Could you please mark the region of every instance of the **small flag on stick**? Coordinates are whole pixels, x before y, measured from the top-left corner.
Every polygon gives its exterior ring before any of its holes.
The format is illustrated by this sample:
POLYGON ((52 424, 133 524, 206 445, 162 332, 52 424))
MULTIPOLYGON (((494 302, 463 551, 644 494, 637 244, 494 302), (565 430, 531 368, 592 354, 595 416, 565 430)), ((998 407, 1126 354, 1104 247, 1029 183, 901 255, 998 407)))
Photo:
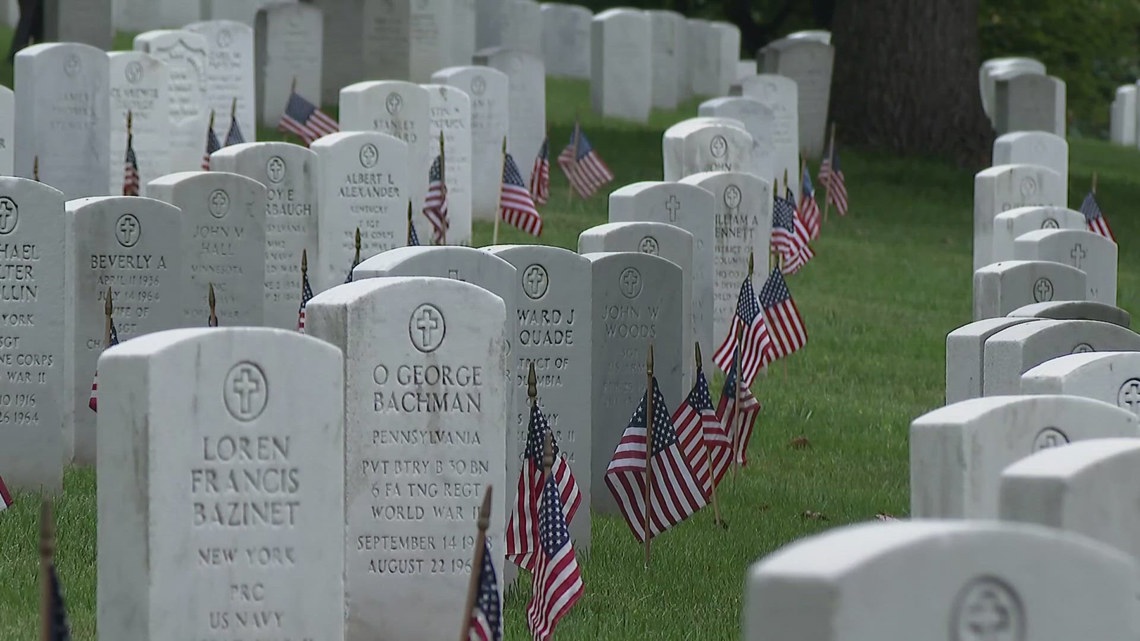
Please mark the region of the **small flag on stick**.
POLYGON ((303 249, 301 261, 302 287, 301 301, 298 314, 298 332, 305 333, 306 321, 306 310, 307 304, 313 296, 313 293, 307 273, 307 249, 303 249))
POLYGON ((210 283, 208 290, 208 304, 209 308, 208 325, 210 327, 219 327, 219 321, 216 312, 216 298, 213 283, 210 283))
POLYGON ((278 130, 287 133, 292 133, 300 137, 306 146, 322 136, 338 132, 340 127, 337 121, 323 112, 314 104, 310 102, 296 92, 296 78, 294 78, 290 95, 286 107, 278 124, 278 130))
POLYGON ((13 504, 13 499, 2 477, 0 477, 0 511, 3 511, 13 504))
POLYGON ((236 108, 237 98, 235 97, 232 102, 231 111, 231 123, 225 141, 225 146, 229 146, 244 143, 244 138, 240 129, 236 116, 236 108))
POLYGON ((1088 230, 1098 234, 1115 242, 1113 233, 1095 197, 1096 187, 1096 175, 1094 174, 1092 187, 1081 203, 1079 210, 1085 217, 1088 230))
POLYGON ((614 174, 597 153, 576 121, 570 142, 559 155, 558 162, 574 191, 578 193, 583 199, 587 199, 601 188, 614 180, 614 174))
POLYGON ((55 536, 51 503, 45 499, 41 501, 40 528, 40 607, 41 629, 40 637, 42 641, 70 641, 71 635, 63 596, 54 561, 55 545, 55 536))
POLYGON ((202 171, 208 171, 210 168, 210 155, 222 147, 214 131, 215 117, 215 112, 211 111, 206 137, 206 147, 201 166, 202 171))
POLYGON ((361 234, 360 229, 358 226, 355 231, 354 242, 354 257, 346 278, 344 282, 347 284, 353 282, 353 271, 360 262, 361 252, 361 234))
POLYGON ((440 131, 440 153, 433 162, 429 170, 428 189, 423 210, 425 216, 432 226, 433 232, 432 241, 434 245, 446 245, 446 235, 449 228, 448 209, 448 189, 446 183, 446 157, 444 147, 444 133, 440 131))
POLYGON ((525 232, 537 237, 541 235, 543 223, 541 216, 537 210, 527 187, 524 183, 518 168, 510 154, 505 151, 500 200, 500 218, 509 224, 525 232))
POLYGON ((139 196, 140 184, 139 170, 136 155, 133 147, 132 116, 132 112, 128 110, 127 119, 127 143, 124 162, 124 171, 123 196, 139 196))
POLYGON ((770 360, 770 337, 752 283, 754 260, 750 254, 748 274, 743 281, 738 298, 738 305, 727 335, 715 354, 713 360, 724 372, 728 373, 739 346, 743 385, 749 388, 760 368, 770 360), (739 345, 738 335, 742 336, 743 345, 739 345), (743 327, 744 333, 739 332, 743 327))
POLYGON ((549 199, 550 177, 549 144, 549 135, 543 141, 532 169, 529 191, 534 202, 538 204, 546 204, 549 199))
MULTIPOLYGON (((105 330, 104 343, 106 349, 119 343, 117 332, 112 316, 113 310, 113 296, 112 289, 108 287, 106 294, 104 309, 105 315, 105 330)), ((98 411, 98 371, 97 369, 93 379, 89 401, 89 408, 93 411, 98 411)))
POLYGON ((468 589, 461 639, 468 641, 500 641, 502 637, 502 608, 494 565, 492 560, 489 542, 486 536, 486 531, 489 526, 492 487, 488 486, 485 491, 477 522, 478 531, 474 548, 474 556, 468 589))

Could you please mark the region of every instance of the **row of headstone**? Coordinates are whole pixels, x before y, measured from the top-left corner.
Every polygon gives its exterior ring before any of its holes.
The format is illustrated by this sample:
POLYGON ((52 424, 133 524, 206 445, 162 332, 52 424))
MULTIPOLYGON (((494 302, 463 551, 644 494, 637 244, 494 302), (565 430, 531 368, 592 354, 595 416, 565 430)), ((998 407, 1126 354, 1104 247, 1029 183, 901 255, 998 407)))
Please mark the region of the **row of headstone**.
POLYGON ((983 108, 998 133, 1003 134, 1018 131, 1043 131, 1064 137, 1067 129, 1066 100, 1066 86, 1064 81, 1054 76, 1047 75, 1045 64, 1031 58, 1012 57, 986 60, 979 68, 979 89, 983 108))

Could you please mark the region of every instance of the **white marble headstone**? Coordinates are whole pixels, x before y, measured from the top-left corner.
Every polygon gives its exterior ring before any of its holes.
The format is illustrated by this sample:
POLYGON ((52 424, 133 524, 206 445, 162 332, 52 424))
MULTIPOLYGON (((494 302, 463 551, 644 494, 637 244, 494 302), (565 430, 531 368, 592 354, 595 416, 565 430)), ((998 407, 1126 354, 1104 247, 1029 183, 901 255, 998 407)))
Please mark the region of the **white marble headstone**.
POLYGON ((55 492, 62 491, 63 465, 72 461, 72 441, 65 433, 64 383, 70 355, 65 346, 65 259, 71 251, 66 243, 64 194, 50 185, 26 179, 0 176, 0 272, 1 326, 5 327, 0 343, 0 376, 4 382, 3 395, 10 400, 0 407, 0 413, 9 418, 0 426, 0 468, 7 487, 55 492))
MULTIPOLYGON (((200 170, 206 143, 206 133, 210 118, 210 108, 207 99, 207 64, 209 44, 205 36, 183 30, 160 30, 139 34, 134 41, 134 49, 148 53, 166 64, 168 83, 167 95, 170 102, 170 120, 168 172, 200 170)), ((223 122, 229 111, 228 107, 221 115, 223 122)))
POLYGON ((15 110, 15 94, 9 87, 0 86, 0 176, 9 176, 14 174, 14 130, 16 117, 15 110))
POLYGON ((1088 288, 1086 273, 1071 266, 1054 262, 1034 260, 1010 260, 990 264, 976 271, 973 280, 973 316, 975 320, 1004 316, 1015 309, 1031 303, 1067 300, 1086 300, 1088 288))
POLYGON ((714 207, 712 211, 715 221, 713 306, 713 351, 727 335, 735 312, 740 288, 748 273, 749 255, 753 254, 756 273, 765 274, 771 234, 773 197, 771 183, 753 175, 734 172, 706 172, 686 177, 680 182, 704 188, 714 194, 714 207))
POLYGON ((41 3, 43 38, 45 42, 83 43, 99 49, 107 50, 112 47, 114 34, 112 0, 47 0, 41 3))
POLYGON ((1021 377, 1021 391, 1026 394, 1064 394, 1095 399, 1115 405, 1133 414, 1140 415, 1140 351, 1102 351, 1073 353, 1048 360, 1026 371, 1021 377))
POLYGON ((1062 195, 1067 203, 1067 191, 1069 146, 1064 137, 1045 131, 1014 131, 998 137, 993 144, 992 165, 1025 164, 1033 164, 1048 167, 1062 177, 1062 195))
POLYGON ((729 22, 719 21, 714 21, 706 35, 705 46, 710 49, 708 54, 714 62, 716 89, 716 95, 722 95, 727 94, 731 86, 737 79, 737 66, 739 61, 741 44, 741 33, 739 27, 729 22))
POLYGON ((110 82, 109 89, 110 110, 109 123, 109 194, 118 195, 123 193, 128 130, 128 113, 131 121, 132 146, 138 169, 140 195, 145 196, 144 186, 147 182, 169 172, 171 107, 168 92, 169 79, 166 64, 149 54, 139 51, 117 51, 108 53, 110 82))
POLYGON ((89 406, 97 360, 105 347, 105 308, 108 289, 112 291, 112 320, 120 342, 150 333, 183 327, 182 296, 184 266, 181 240, 183 215, 177 207, 149 198, 115 196, 72 200, 67 203, 67 232, 70 251, 67 261, 68 294, 65 299, 66 347, 69 351, 64 386, 65 438, 74 440, 74 461, 81 465, 96 465, 96 414, 89 406))
MULTIPOLYGON (((444 133, 445 178, 447 187, 448 215, 449 228, 447 232, 446 243, 453 245, 471 245, 473 175, 472 114, 472 100, 466 92, 452 85, 422 85, 429 91, 429 118, 430 122, 429 155, 433 162, 440 153, 440 132, 444 133)), ((431 236, 431 226, 422 214, 414 217, 421 242, 427 243, 431 236)))
MULTIPOLYGON (((515 159, 524 182, 528 184, 535 159, 547 134, 545 72, 541 57, 537 55, 523 51, 500 48, 478 51, 473 59, 475 64, 496 68, 508 76, 508 108, 509 120, 508 151, 515 159)), ((494 189, 499 189, 501 179, 495 179, 494 189)), ((496 145, 495 150, 501 149, 501 139, 496 145)))
POLYGON ((406 245, 408 233, 407 210, 410 202, 408 145, 401 140, 380 132, 343 131, 317 139, 309 148, 317 154, 320 179, 317 201, 320 218, 317 223, 319 266, 315 271, 314 289, 319 291, 343 283, 353 267, 355 234, 358 228, 361 233, 361 260, 387 250, 406 245))
POLYGON ((748 97, 719 97, 702 102, 698 108, 698 116, 703 117, 716 117, 733 119, 739 121, 753 138, 753 166, 758 175, 764 178, 772 177, 783 180, 785 170, 789 179, 798 182, 798 167, 787 167, 776 155, 777 148, 775 143, 776 117, 772 109, 759 101, 748 97))
POLYGON ((984 343, 993 335, 1009 327, 1034 320, 1028 317, 998 317, 975 321, 960 327, 948 333, 946 340, 946 385, 945 400, 948 405, 969 399, 983 396, 984 384, 984 343))
POLYGON ((1002 134, 1017 131, 1046 131, 1062 137, 1066 135, 1066 83, 1056 76, 1008 71, 995 75, 994 111, 993 118, 995 130, 1002 134))
POLYGON ((691 91, 688 81, 688 49, 687 26, 684 16, 678 12, 666 10, 647 10, 651 25, 652 82, 652 104, 655 108, 672 110, 676 108, 679 102, 688 98, 691 91))
POLYGON ((1117 296, 1117 246, 1115 242, 1096 233, 1083 229, 1041 229, 1021 235, 1014 241, 1014 258, 1027 261, 1038 260, 1051 261, 1070 265, 1086 273, 1087 281, 1086 300, 1099 302, 1115 306, 1117 296))
POLYGON ((475 285, 446 278, 368 278, 318 294, 306 307, 311 335, 331 342, 345 352, 343 397, 345 411, 344 468, 344 502, 335 521, 345 546, 345 592, 337 594, 336 614, 346 616, 345 641, 374 641, 380 634, 404 641, 435 641, 452 636, 462 620, 450 615, 463 610, 471 568, 478 512, 485 490, 493 490, 489 532, 496 575, 503 576, 505 516, 513 499, 506 473, 507 406, 504 334, 505 308, 501 298, 475 285), (408 616, 409 612, 432 613, 427 616, 408 616))
POLYGON ((757 165, 754 140, 740 121, 729 118, 698 117, 681 121, 668 128, 663 135, 663 173, 665 181, 678 181, 690 175, 702 172, 724 171, 743 172, 760 176, 757 165))
POLYGON ((322 98, 323 12, 311 4, 296 2, 280 2, 262 8, 257 11, 254 29, 256 66, 255 75, 256 113, 260 124, 275 127, 283 114, 294 82, 297 94, 318 105, 322 98))
POLYGON ((977 270, 993 262, 992 253, 994 216, 1015 208, 1030 206, 1049 206, 1064 207, 1068 205, 1065 199, 1065 178, 1047 167, 1036 165, 1017 164, 991 167, 976 174, 974 181, 974 218, 973 269, 977 270))
POLYGON ((979 77, 980 93, 984 111, 993 121, 994 114, 994 104, 995 82, 994 74, 1001 72, 1014 71, 1041 74, 1046 74, 1046 66, 1039 61, 1031 58, 1017 57, 1005 57, 986 60, 979 67, 979 77))
POLYGON ((1031 231, 1055 229, 1087 230, 1087 225, 1084 215, 1078 211, 1059 206, 1032 206, 1020 207, 1003 212, 993 218, 993 247, 990 259, 994 262, 1016 259, 1014 244, 1018 237, 1031 231))
POLYGON ((707 214, 715 209, 715 195, 701 187, 684 183, 660 182, 637 182, 612 191, 609 197, 609 219, 610 223, 647 222, 665 223, 678 226, 693 235, 693 264, 690 274, 692 285, 692 326, 693 340, 699 341, 702 346, 703 369, 713 371, 712 356, 716 346, 713 330, 714 285, 715 275, 716 219, 707 214))
POLYGON ((313 4, 322 10, 324 17, 322 61, 322 104, 334 104, 338 102, 340 89, 356 82, 380 77, 377 59, 371 58, 382 44, 379 33, 384 19, 383 12, 393 6, 387 3, 373 2, 347 2, 343 0, 311 0, 313 4))
POLYGON ((319 208, 317 155, 306 147, 282 142, 262 142, 235 145, 224 148, 211 155, 211 170, 243 175, 260 183, 266 187, 265 210, 265 237, 264 326, 296 330, 302 293, 301 270, 302 251, 307 250, 310 263, 315 266, 320 265, 318 234, 319 208))
POLYGON ((784 39, 773 42, 767 47, 764 62, 764 72, 786 76, 795 81, 798 87, 798 117, 800 149, 807 158, 814 160, 821 158, 825 151, 832 70, 835 49, 831 44, 809 39, 784 39))
POLYGON ((589 8, 577 5, 549 2, 540 5, 543 26, 542 41, 542 53, 548 76, 586 79, 590 77, 591 31, 590 26, 593 13, 589 8))
POLYGON ((1136 103, 1137 89, 1135 84, 1119 86, 1116 90, 1115 97, 1111 106, 1110 117, 1110 141, 1117 145, 1131 146, 1136 144, 1137 139, 1136 135, 1137 115, 1136 103))
POLYGON ((227 630, 226 637, 258 638, 268 630, 281 639, 343 639, 344 630, 344 400, 343 357, 339 348, 293 332, 263 328, 175 329, 131 340, 107 351, 99 360, 100 394, 97 485, 98 489, 97 606, 100 635, 124 641, 179 637, 205 639, 227 630))
POLYGON ((179 207, 182 212, 181 244, 183 256, 183 275, 180 302, 183 310, 182 325, 188 327, 206 326, 209 316, 208 293, 211 283, 215 289, 219 326, 261 326, 264 321, 264 286, 266 270, 266 187, 259 182, 241 175, 217 171, 171 173, 148 183, 148 193, 154 198, 179 207))
POLYGON ((67 199, 107 195, 107 169, 109 161, 109 127, 108 62, 105 52, 88 45, 72 43, 46 43, 23 48, 16 55, 14 65, 14 81, 16 96, 15 153, 15 172, 19 177, 32 178, 38 157, 38 179, 64 192, 67 199))
POLYGON ((253 29, 250 25, 228 20, 210 20, 186 25, 185 30, 205 36, 207 42, 206 91, 209 108, 214 110, 220 122, 227 123, 221 129, 228 130, 233 103, 236 98, 236 119, 245 142, 256 141, 254 39, 253 29))
MULTIPOLYGON (((770 137, 772 148, 771 154, 776 172, 782 177, 785 170, 791 178, 798 175, 800 170, 800 148, 798 102, 798 89, 795 81, 784 76, 773 74, 760 74, 741 80, 741 95, 758 101, 770 109, 774 118, 770 137)), ((801 181, 793 178, 793 190, 798 200, 801 194, 801 181)))
POLYGON ((446 58, 441 67, 447 67, 461 65, 469 65, 476 50, 477 20, 477 0, 450 0, 450 15, 445 24, 447 31, 446 39, 449 44, 446 51, 446 58))
POLYGON ((375 78, 421 82, 426 82, 434 71, 445 65, 450 44, 445 38, 451 1, 447 0, 391 0, 383 5, 375 23, 377 38, 367 43, 364 51, 366 59, 374 60, 377 65, 375 78))
POLYGON ((652 103, 653 73, 651 21, 647 13, 638 10, 618 8, 606 10, 594 16, 591 26, 591 103, 594 112, 604 117, 647 123, 652 103))
POLYGON ((1127 555, 1087 538, 1039 526, 990 522, 922 521, 884 524, 875 523, 846 526, 793 543, 753 565, 746 580, 742 638, 746 641, 785 641, 798 638, 816 641, 859 641, 877 639, 952 639, 956 641, 1064 641, 1077 638, 1124 639, 1132 635, 1136 563, 1127 555))
POLYGON ((272 4, 285 5, 291 5, 298 4, 298 0, 200 0, 201 18, 205 20, 230 20, 239 22, 255 27, 256 14, 263 8, 272 4))
POLYGON ((433 74, 431 82, 457 87, 471 97, 472 183, 472 215, 474 220, 494 220, 497 214, 497 205, 501 186, 502 142, 509 132, 510 116, 508 81, 507 75, 495 69, 481 66, 448 67, 433 74))
POLYGON ((542 39, 544 35, 544 27, 540 4, 534 0, 504 0, 500 40, 496 44, 505 48, 520 50, 539 57, 543 56, 543 48, 542 39))
POLYGON ((1051 302, 1029 304, 1010 312, 1006 317, 1013 318, 1044 318, 1062 320, 1094 320, 1112 323, 1126 328, 1130 327, 1131 315, 1125 310, 1111 305, 1090 301, 1055 301, 1051 302))
POLYGON ((1128 329, 1112 323, 1086 320, 1062 320, 1042 319, 1029 323, 1016 325, 995 333, 985 342, 983 354, 984 379, 983 392, 985 396, 1023 393, 1022 375, 1042 363, 1072 354, 1115 351, 1140 351, 1140 336, 1128 329))
POLYGON ((1140 425, 1135 415, 1108 403, 1072 395, 1051 394, 996 396, 971 399, 942 407, 917 418, 911 423, 909 435, 910 461, 910 518, 996 519, 998 515, 998 492, 1002 470, 1011 464, 1044 449, 1063 446, 1076 441, 1109 437, 1140 437, 1140 425))
POLYGON ((689 17, 686 21, 686 33, 688 62, 686 71, 689 89, 688 95, 711 97, 720 94, 718 84, 717 61, 715 57, 713 26, 709 20, 689 17))

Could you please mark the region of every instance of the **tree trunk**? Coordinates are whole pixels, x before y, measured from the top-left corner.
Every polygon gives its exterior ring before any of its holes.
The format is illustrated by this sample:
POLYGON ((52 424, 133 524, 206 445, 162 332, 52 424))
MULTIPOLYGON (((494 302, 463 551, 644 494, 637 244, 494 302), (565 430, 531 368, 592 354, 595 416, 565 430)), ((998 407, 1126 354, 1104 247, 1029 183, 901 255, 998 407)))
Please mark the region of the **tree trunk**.
POLYGON ((952 158, 962 166, 988 166, 994 132, 982 108, 977 79, 980 57, 978 26, 979 0, 837 0, 832 27, 832 43, 836 50, 830 108, 841 141, 908 155, 934 155, 952 158))

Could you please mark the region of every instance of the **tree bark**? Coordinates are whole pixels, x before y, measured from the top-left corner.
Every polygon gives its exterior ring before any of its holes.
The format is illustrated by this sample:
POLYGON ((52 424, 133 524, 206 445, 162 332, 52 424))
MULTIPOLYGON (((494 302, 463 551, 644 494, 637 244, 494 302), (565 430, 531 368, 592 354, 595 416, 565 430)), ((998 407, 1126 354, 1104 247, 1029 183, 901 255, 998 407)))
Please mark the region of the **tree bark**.
POLYGON ((963 166, 988 166, 994 132, 982 108, 977 79, 980 57, 978 26, 979 0, 837 0, 832 27, 832 43, 836 50, 830 108, 841 141, 906 155, 934 155, 952 158, 963 166))

